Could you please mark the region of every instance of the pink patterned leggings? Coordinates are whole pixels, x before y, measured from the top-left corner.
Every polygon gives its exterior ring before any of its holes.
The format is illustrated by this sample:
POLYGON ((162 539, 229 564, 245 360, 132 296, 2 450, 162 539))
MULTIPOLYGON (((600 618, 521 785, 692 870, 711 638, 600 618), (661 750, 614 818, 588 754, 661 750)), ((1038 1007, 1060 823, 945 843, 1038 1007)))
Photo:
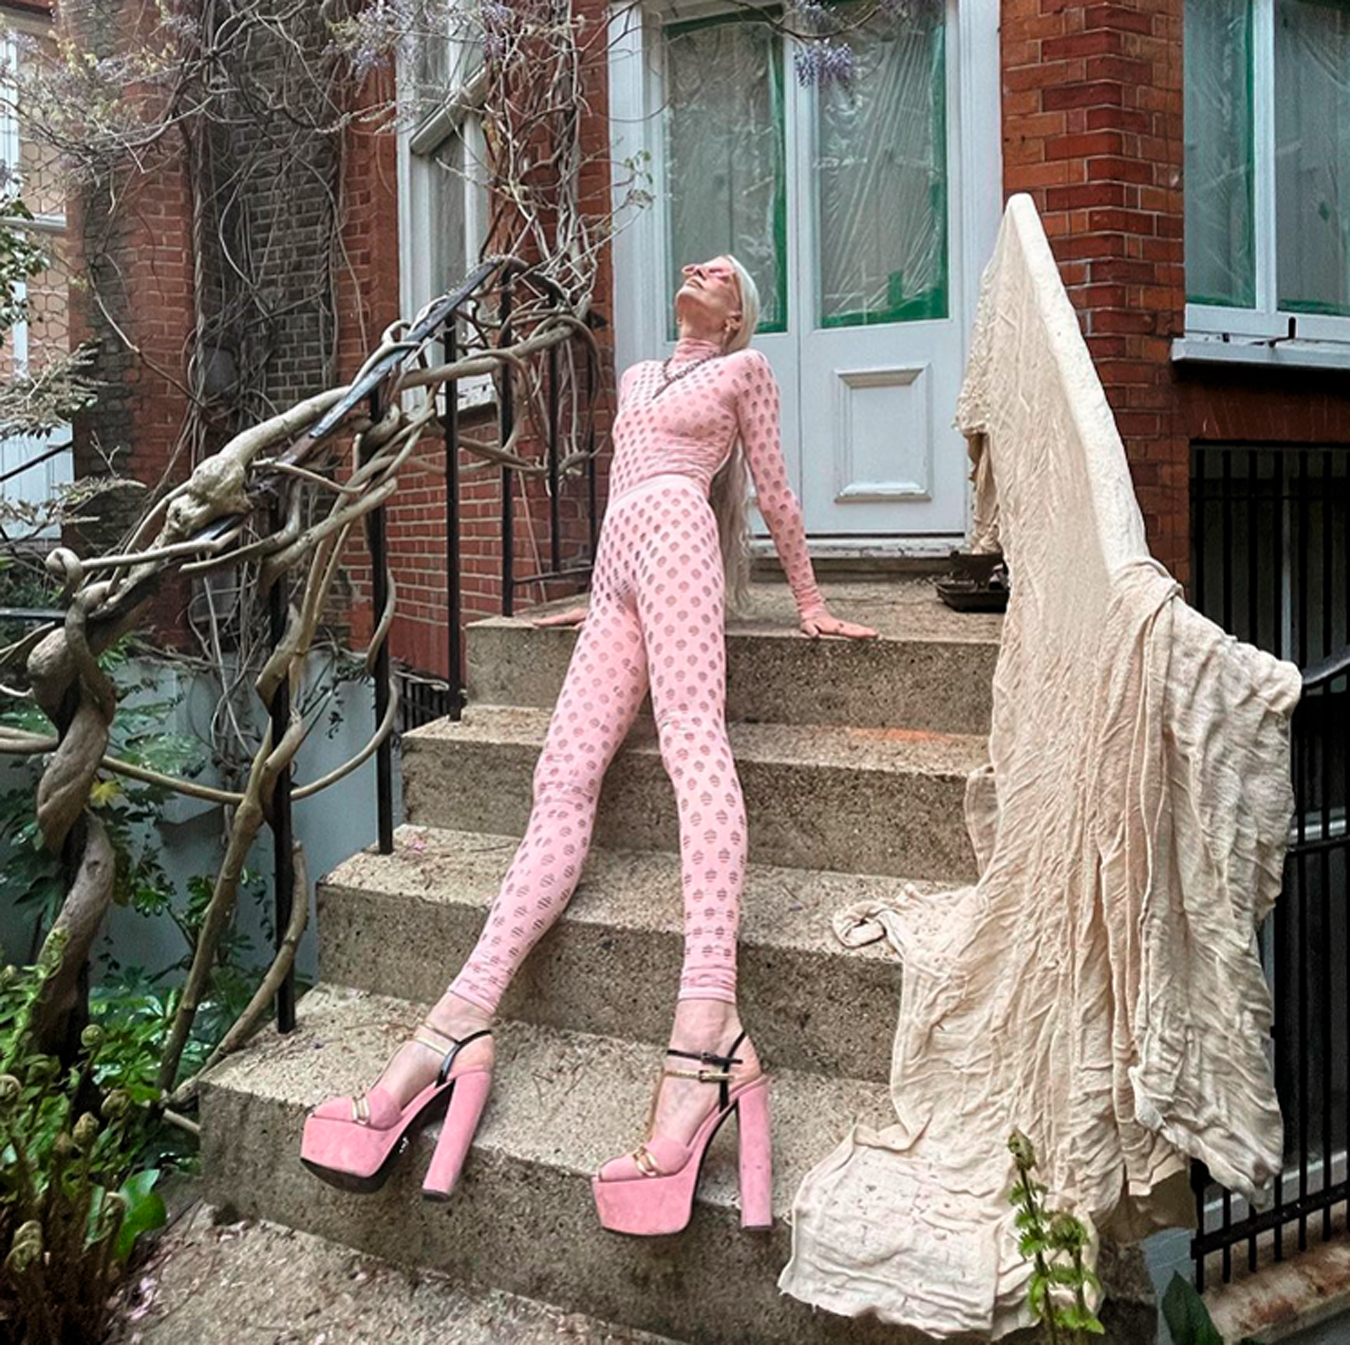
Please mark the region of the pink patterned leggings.
POLYGON ((664 472, 610 499, 598 546, 588 614, 581 629, 533 776, 533 805, 525 836, 515 853, 479 940, 449 989, 493 1013, 512 976, 543 933, 561 915, 579 880, 589 847, 603 778, 650 687, 661 752, 678 804, 685 942, 679 997, 736 1001, 736 942, 747 847, 744 799, 725 728, 724 578, 715 514, 697 482, 682 475, 664 472))

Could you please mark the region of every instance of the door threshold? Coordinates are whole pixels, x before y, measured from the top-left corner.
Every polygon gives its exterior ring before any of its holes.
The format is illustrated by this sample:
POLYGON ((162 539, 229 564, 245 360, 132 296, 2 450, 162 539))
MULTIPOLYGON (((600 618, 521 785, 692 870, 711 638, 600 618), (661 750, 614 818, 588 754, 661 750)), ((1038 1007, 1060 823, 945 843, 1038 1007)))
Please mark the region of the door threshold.
MULTIPOLYGON (((901 538, 807 539, 813 569, 818 575, 836 577, 848 574, 943 574, 952 567, 949 558, 951 551, 963 549, 967 542, 962 535, 901 538)), ((752 572, 757 575, 782 574, 774 543, 769 538, 755 538, 751 544, 752 572)))

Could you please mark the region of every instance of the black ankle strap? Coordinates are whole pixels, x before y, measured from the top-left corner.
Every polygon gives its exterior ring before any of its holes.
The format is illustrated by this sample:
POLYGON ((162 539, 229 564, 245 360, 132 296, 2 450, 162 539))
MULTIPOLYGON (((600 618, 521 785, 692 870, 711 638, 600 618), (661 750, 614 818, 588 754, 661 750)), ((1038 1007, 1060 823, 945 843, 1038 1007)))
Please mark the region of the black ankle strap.
MULTIPOLYGON (((733 1054, 746 1036, 746 1031, 742 1030, 730 1047, 728 1053, 724 1056, 708 1051, 693 1053, 675 1049, 668 1050, 667 1054, 700 1061, 703 1065, 715 1065, 724 1072, 728 1071, 733 1064, 744 1062, 733 1054)), ((729 1101, 729 1082, 725 1077, 715 1081, 719 1083, 719 1102, 721 1110, 725 1110, 729 1101)))
MULTIPOLYGON (((461 1049, 473 1041, 482 1037, 492 1035, 490 1029, 480 1029, 460 1039, 449 1038, 454 1044, 446 1054, 438 1071, 436 1086, 442 1086, 447 1080, 454 1060, 461 1049)), ((448 1037, 450 1034, 440 1034, 448 1037)))

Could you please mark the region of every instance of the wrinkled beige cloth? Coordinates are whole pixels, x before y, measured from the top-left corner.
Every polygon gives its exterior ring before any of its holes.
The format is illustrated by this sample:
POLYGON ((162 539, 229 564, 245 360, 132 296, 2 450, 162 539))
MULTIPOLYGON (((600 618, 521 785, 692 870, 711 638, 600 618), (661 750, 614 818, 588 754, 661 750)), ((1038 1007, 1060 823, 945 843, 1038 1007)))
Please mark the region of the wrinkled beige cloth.
POLYGON ((858 1125, 805 1177, 793 1205, 793 1253, 779 1280, 782 1291, 846 1316, 867 1312, 941 1336, 970 1331, 994 1338, 1030 1322, 1024 1303, 1027 1277, 1006 1195, 1016 1174, 1005 1142, 1015 1126, 1032 1137, 1051 1204, 1073 1209, 1093 1234, 1128 1239, 1193 1219, 1186 1160, 1202 1158, 1218 1180, 1262 1204, 1281 1161, 1282 1126, 1266 1052, 1272 1004, 1256 953, 1255 929, 1278 895, 1292 809, 1288 723, 1302 688, 1296 667, 1231 638, 1185 603, 1180 587, 1149 554, 1122 444, 1030 196, 1009 199, 994 255, 983 275, 970 363, 954 425, 984 443, 982 518, 996 516, 1013 586, 994 681, 989 766, 969 777, 965 813, 980 876, 973 886, 840 912, 838 930, 845 943, 888 937, 905 962, 890 1088, 898 1120, 880 1131, 858 1125))

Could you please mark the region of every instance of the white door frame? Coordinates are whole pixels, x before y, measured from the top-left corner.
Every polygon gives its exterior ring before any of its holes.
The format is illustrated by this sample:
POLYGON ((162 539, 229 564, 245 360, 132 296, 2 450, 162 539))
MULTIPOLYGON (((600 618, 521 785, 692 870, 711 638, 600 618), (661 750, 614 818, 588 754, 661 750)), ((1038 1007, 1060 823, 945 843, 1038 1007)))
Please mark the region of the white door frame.
MULTIPOLYGON (((638 360, 656 356, 667 343, 661 323, 670 299, 666 292, 659 200, 641 208, 625 203, 624 160, 649 149, 649 138, 659 127, 652 80, 645 77, 645 64, 663 17, 694 18, 726 8, 719 0, 656 0, 635 7, 630 0, 619 0, 611 6, 608 62, 611 157, 614 162, 613 205, 617 215, 613 246, 615 362, 619 370, 638 360)), ((948 33, 955 38, 954 97, 949 101, 950 199, 956 215, 951 222, 952 276, 959 279, 959 312, 953 315, 960 325, 963 349, 968 351, 982 272, 993 252, 1003 211, 999 45, 999 5, 991 0, 946 0, 948 33)), ((829 545, 830 555, 947 555, 952 538, 909 538, 869 545, 829 545)), ((947 428, 953 427, 955 406, 935 409, 947 428)), ((966 492, 964 529, 968 537, 972 518, 972 497, 966 492)), ((816 543, 812 552, 823 555, 826 549, 816 543)), ((788 463, 796 484, 796 464, 788 463)))

